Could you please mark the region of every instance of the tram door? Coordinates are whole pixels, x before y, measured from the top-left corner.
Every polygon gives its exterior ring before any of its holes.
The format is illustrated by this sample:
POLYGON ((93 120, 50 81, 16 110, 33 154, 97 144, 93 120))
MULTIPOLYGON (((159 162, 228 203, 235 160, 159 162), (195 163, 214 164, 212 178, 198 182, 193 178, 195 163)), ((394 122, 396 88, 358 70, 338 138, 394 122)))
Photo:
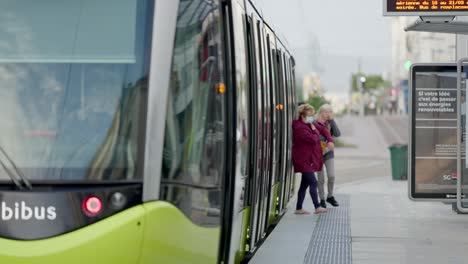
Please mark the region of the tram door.
POLYGON ((271 156, 271 142, 272 132, 271 103, 270 98, 271 94, 271 90, 269 66, 268 55, 269 57, 268 46, 268 36, 264 25, 261 25, 259 32, 259 38, 261 39, 262 69, 262 80, 263 84, 262 91, 262 98, 264 118, 260 121, 263 121, 263 157, 260 194, 261 199, 260 202, 260 211, 257 236, 261 238, 265 235, 267 217, 268 217, 268 209, 271 170, 271 165, 272 161, 271 156))
POLYGON ((261 24, 255 15, 247 16, 246 23, 247 31, 249 79, 250 89, 249 89, 250 125, 250 133, 252 139, 250 149, 250 167, 248 187, 248 202, 251 208, 249 223, 249 229, 250 247, 253 248, 260 238, 258 234, 259 232, 258 224, 261 210, 261 194, 263 163, 263 144, 264 130, 262 121, 264 118, 264 110, 262 90, 263 86, 262 75, 262 54, 260 49, 261 45, 258 37, 261 24))
POLYGON ((276 216, 276 201, 279 189, 279 179, 281 163, 280 157, 281 149, 281 129, 280 125, 281 117, 281 110, 278 106, 281 104, 280 91, 282 87, 280 84, 280 71, 277 59, 278 53, 276 49, 276 39, 271 31, 268 30, 267 38, 268 44, 267 46, 269 54, 268 58, 269 62, 270 89, 271 117, 271 146, 270 155, 271 165, 270 163, 271 172, 269 176, 268 197, 268 211, 267 226, 272 223, 276 216))
POLYGON ((274 201, 275 210, 278 210, 278 213, 281 213, 283 209, 284 199, 284 188, 286 180, 286 167, 287 161, 286 159, 288 146, 286 144, 286 137, 288 128, 288 124, 286 122, 286 111, 284 110, 286 89, 288 89, 286 82, 286 74, 285 76, 286 69, 283 64, 284 60, 284 54, 278 49, 276 56, 276 63, 278 71, 278 76, 277 95, 278 101, 275 109, 278 114, 278 119, 277 126, 278 136, 279 142, 277 147, 278 151, 278 170, 277 177, 276 181, 278 185, 276 191, 278 192, 277 196, 278 201, 274 201))
POLYGON ((295 111, 294 101, 292 96, 292 90, 294 89, 293 80, 293 72, 291 61, 288 57, 284 62, 286 69, 286 81, 288 88, 285 93, 286 111, 286 123, 289 127, 286 131, 286 137, 285 137, 287 149, 286 156, 286 168, 285 170, 286 180, 283 188, 284 196, 282 200, 282 204, 283 208, 287 205, 292 195, 290 187, 294 177, 292 163, 292 130, 291 126, 295 111))

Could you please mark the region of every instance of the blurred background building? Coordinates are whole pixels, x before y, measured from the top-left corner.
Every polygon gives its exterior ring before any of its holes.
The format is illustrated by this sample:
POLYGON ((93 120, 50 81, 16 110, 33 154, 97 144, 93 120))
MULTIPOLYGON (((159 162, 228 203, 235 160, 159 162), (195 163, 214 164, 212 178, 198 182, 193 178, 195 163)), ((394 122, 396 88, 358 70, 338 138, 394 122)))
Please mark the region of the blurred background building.
POLYGON ((445 34, 425 32, 405 32, 404 28, 414 22, 417 19, 414 17, 391 17, 392 54, 391 57, 391 77, 392 86, 388 94, 388 107, 392 106, 392 112, 401 114, 408 113, 408 89, 409 71, 412 64, 417 63, 444 62, 454 62, 456 57, 456 35, 452 34, 445 34))

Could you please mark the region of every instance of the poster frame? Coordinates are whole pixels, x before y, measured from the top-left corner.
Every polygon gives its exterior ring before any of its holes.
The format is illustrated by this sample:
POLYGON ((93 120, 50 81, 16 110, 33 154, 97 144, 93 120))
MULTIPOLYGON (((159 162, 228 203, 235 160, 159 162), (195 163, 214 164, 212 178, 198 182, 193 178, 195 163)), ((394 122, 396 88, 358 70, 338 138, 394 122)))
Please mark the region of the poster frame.
MULTIPOLYGON (((415 63, 410 67, 409 86, 410 91, 409 96, 409 119, 410 123, 409 128, 408 161, 408 195, 410 200, 415 201, 424 201, 447 202, 451 202, 455 203, 457 195, 456 185, 453 193, 416 193, 415 182, 416 182, 415 167, 415 140, 414 142, 415 134, 416 117, 415 110, 415 96, 414 94, 416 90, 415 83, 415 75, 419 68, 427 72, 450 72, 457 73, 457 63, 415 63)), ((457 120, 459 115, 457 111, 457 120)), ((458 108, 458 101, 457 106, 458 108)))

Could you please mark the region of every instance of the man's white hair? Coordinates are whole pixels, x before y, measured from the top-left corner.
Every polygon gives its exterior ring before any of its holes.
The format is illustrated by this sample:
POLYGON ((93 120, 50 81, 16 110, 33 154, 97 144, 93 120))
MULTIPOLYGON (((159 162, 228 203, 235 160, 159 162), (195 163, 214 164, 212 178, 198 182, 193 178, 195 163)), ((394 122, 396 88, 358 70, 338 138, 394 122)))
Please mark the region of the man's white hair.
POLYGON ((329 104, 325 104, 323 105, 319 108, 318 113, 319 114, 323 113, 324 111, 328 111, 333 112, 333 109, 331 105, 329 104))

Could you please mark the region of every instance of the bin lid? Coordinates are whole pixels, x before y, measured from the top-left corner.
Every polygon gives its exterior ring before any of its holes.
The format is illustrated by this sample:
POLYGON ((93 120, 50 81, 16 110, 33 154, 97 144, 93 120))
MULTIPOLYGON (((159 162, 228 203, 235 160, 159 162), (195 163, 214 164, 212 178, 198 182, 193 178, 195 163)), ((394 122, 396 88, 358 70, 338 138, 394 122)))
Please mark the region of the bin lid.
POLYGON ((404 143, 394 143, 392 144, 387 148, 391 149, 400 148, 404 148, 408 146, 408 144, 404 143))

